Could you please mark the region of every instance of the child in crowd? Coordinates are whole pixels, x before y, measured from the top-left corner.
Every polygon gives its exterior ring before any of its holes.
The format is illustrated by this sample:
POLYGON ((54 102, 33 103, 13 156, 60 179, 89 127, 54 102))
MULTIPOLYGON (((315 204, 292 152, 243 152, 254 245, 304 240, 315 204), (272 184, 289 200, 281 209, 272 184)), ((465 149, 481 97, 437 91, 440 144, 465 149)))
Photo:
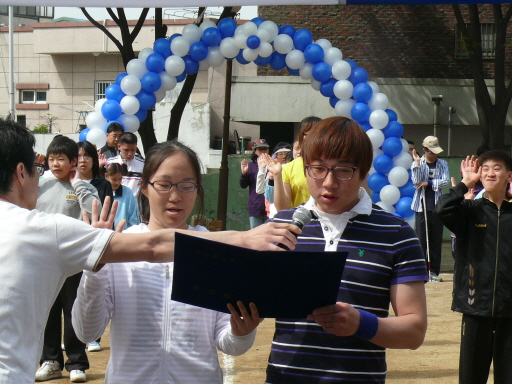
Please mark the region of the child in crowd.
MULTIPOLYGON (((104 383, 170 383, 187 382, 197 384, 222 384, 222 371, 218 363, 217 349, 231 355, 241 355, 252 346, 259 321, 256 305, 250 303, 250 312, 240 301, 238 305, 243 317, 239 316, 234 307, 229 305, 230 315, 177 302, 170 300, 173 280, 173 263, 155 263, 138 262, 105 266, 99 273, 84 272, 73 311, 73 324, 78 335, 84 341, 95 340, 111 320, 110 337, 111 352, 104 383)), ((206 231, 204 227, 187 225, 187 219, 193 210, 199 195, 200 214, 203 206, 203 190, 200 171, 200 163, 194 151, 177 141, 156 144, 148 153, 141 181, 140 205, 145 223, 130 227, 125 233, 142 233, 170 228, 206 231)))
POLYGON ((105 173, 105 178, 111 184, 113 191, 115 200, 118 201, 118 207, 115 220, 115 228, 121 220, 126 220, 124 228, 125 229, 140 223, 138 212, 137 203, 131 191, 128 187, 122 185, 122 178, 127 172, 126 165, 124 164, 112 163, 107 166, 105 173))
POLYGON ((122 184, 130 189, 136 199, 138 198, 140 189, 140 182, 145 160, 135 156, 137 151, 137 136, 129 132, 125 132, 120 136, 118 145, 119 155, 107 160, 108 164, 115 163, 126 164, 128 173, 123 178, 122 184))
MULTIPOLYGON (((71 309, 76 296, 76 291, 80 282, 81 274, 76 274, 66 279, 50 311, 44 335, 44 343, 41 361, 41 366, 36 373, 35 381, 44 381, 61 377, 64 366, 70 373, 70 381, 75 382, 86 382, 85 370, 89 369, 89 364, 84 344, 76 337, 71 324, 71 309), (64 363, 63 354, 61 346, 62 334, 62 313, 64 313, 64 343, 68 360, 64 363)), ((99 199, 98 192, 92 185, 80 179, 80 174, 76 167, 79 154, 77 143, 65 136, 59 136, 52 141, 47 150, 46 158, 50 170, 55 178, 40 179, 36 209, 46 213, 59 213, 80 220, 82 209, 92 213, 92 202, 99 199)))

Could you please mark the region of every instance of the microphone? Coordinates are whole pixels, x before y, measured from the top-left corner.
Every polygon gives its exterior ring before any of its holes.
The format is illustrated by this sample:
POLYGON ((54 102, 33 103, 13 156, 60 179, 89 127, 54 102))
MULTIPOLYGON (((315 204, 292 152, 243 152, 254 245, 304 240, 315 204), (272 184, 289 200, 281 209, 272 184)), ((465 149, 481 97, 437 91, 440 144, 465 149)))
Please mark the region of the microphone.
MULTIPOLYGON (((307 209, 303 206, 299 206, 292 216, 292 222, 291 224, 295 225, 301 229, 301 230, 310 222, 312 218, 312 214, 310 210, 307 209)), ((276 245, 282 249, 289 250, 289 248, 285 245, 280 243, 276 245)), ((298 235, 292 232, 292 233, 296 238, 298 235)))

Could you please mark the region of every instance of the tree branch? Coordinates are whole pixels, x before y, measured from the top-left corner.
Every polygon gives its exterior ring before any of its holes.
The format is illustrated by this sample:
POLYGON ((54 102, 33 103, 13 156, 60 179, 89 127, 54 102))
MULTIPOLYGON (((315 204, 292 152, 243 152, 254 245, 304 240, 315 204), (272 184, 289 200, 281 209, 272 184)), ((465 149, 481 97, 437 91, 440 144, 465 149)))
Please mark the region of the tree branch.
POLYGON ((114 37, 103 25, 99 24, 96 20, 92 18, 85 8, 81 7, 83 8, 80 8, 85 17, 95 26, 103 32, 113 42, 120 51, 122 51, 123 46, 122 45, 119 41, 119 40, 114 37))
POLYGON ((106 8, 106 9, 108 13, 111 17, 113 21, 117 24, 119 23, 119 20, 117 16, 113 11, 112 8, 106 8))
POLYGON ((133 42, 139 33, 144 24, 144 22, 146 19, 147 15, 149 11, 149 8, 144 8, 141 13, 136 25, 130 34, 131 42, 133 42))

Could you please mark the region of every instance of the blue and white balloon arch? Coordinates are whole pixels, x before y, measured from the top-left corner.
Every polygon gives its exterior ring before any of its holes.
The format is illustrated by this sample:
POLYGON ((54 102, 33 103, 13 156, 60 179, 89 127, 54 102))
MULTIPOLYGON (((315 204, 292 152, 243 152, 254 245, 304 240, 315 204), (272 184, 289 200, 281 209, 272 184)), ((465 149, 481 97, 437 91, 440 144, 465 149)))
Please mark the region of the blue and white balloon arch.
POLYGON ((255 63, 260 66, 270 65, 275 70, 287 69, 291 75, 298 75, 310 81, 312 87, 328 98, 337 115, 354 119, 365 129, 375 149, 373 164, 367 184, 372 191, 372 200, 386 210, 406 218, 412 218, 411 202, 415 190, 408 171, 412 163, 412 159, 408 152, 408 144, 402 137, 404 131, 394 111, 388 108, 388 99, 375 82, 369 80, 367 71, 351 60, 343 60, 342 51, 325 39, 313 40, 312 33, 306 29, 296 30, 293 26, 287 25, 280 27, 273 22, 259 18, 238 26, 233 19, 222 19, 217 25, 212 21, 205 21, 199 26, 190 23, 183 28, 182 34, 174 34, 168 39, 157 39, 152 48, 146 48, 127 64, 126 72, 118 75, 115 82, 106 89, 105 98, 98 100, 95 105, 95 111, 87 115, 87 128, 80 133, 80 140, 86 139, 100 147, 105 144, 105 131, 111 121, 120 122, 126 131, 135 132, 146 118, 147 112, 165 97, 166 92, 173 89, 189 75, 223 64, 225 60, 236 60, 241 64, 255 63))

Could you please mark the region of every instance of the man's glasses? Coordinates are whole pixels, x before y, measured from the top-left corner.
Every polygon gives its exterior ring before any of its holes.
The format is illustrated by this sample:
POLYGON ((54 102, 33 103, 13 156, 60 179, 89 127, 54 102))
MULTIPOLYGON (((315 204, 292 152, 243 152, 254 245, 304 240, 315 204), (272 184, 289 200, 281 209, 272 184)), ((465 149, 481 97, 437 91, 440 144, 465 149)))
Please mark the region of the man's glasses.
POLYGON ((323 179, 327 176, 329 171, 332 171, 335 178, 342 181, 346 181, 352 179, 357 167, 350 167, 342 166, 331 168, 319 165, 306 165, 306 169, 308 174, 311 178, 318 179, 323 179))
POLYGON ((44 172, 45 172, 45 168, 43 164, 37 163, 32 164, 36 167, 37 171, 39 177, 43 176, 44 172))
POLYGON ((173 186, 176 186, 177 190, 181 192, 193 192, 197 188, 197 184, 190 182, 181 182, 174 184, 169 182, 163 181, 156 181, 154 182, 148 182, 156 191, 167 192, 171 190, 173 186))

